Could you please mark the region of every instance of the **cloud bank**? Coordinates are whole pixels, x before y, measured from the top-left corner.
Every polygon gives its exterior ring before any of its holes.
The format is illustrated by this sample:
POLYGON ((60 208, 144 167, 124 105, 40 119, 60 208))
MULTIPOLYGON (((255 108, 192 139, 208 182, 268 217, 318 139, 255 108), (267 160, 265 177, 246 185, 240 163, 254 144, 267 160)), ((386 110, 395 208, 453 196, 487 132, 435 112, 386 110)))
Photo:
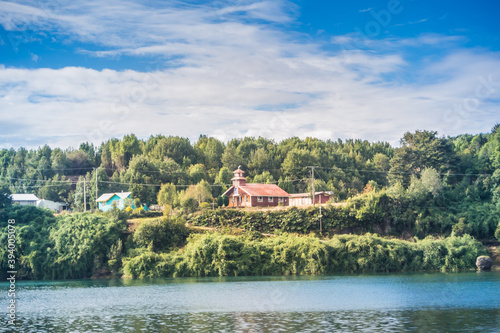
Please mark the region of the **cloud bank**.
POLYGON ((296 32, 296 14, 301 9, 286 1, 218 1, 195 5, 185 2, 142 2, 113 0, 104 3, 99 1, 64 2, 44 8, 35 1, 1 2, 0 24, 8 31, 20 33, 29 29, 77 46, 77 52, 96 58, 102 57, 119 60, 121 56, 131 56, 139 61, 145 57, 159 59, 147 71, 96 69, 77 65, 73 67, 29 69, 0 66, 0 109, 2 113, 0 147, 35 147, 46 143, 59 147, 75 146, 82 141, 100 142, 132 132, 144 138, 152 134, 178 135, 195 139, 200 134, 208 134, 224 140, 244 136, 263 136, 279 140, 292 136, 312 136, 324 139, 351 138, 388 141, 395 144, 405 131, 432 129, 443 135, 488 131, 497 120, 500 95, 500 54, 484 50, 463 48, 461 36, 422 35, 412 38, 395 38, 360 40, 353 36, 335 36, 327 43, 296 32), (414 60, 411 56, 416 47, 440 51, 414 60))

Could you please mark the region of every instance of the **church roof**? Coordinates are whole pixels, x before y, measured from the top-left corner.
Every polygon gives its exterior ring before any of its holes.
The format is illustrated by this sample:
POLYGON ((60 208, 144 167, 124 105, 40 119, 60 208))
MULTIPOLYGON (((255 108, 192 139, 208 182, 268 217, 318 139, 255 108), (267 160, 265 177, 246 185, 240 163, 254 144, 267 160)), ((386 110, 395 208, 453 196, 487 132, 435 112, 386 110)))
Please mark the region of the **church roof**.
MULTIPOLYGON (((238 188, 246 193, 251 196, 257 196, 278 197, 289 197, 290 195, 285 191, 275 184, 265 184, 248 183, 238 188)), ((230 190, 235 187, 231 187, 226 193, 230 190)))

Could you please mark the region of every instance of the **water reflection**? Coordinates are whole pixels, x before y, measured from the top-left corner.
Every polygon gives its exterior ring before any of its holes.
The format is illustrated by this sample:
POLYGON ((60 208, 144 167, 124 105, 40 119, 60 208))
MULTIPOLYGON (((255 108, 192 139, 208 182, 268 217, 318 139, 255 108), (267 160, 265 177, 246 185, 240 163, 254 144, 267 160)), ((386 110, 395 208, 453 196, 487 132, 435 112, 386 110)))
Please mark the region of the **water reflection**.
POLYGON ((500 325, 500 310, 461 309, 457 310, 429 310, 403 311, 358 311, 267 313, 192 313, 155 315, 101 316, 62 318, 56 318, 46 317, 21 320, 18 324, 23 327, 23 332, 44 332, 48 331, 61 332, 416 332, 497 332, 500 325))
MULTIPOLYGON (((18 283, 18 309, 17 332, 24 332, 284 332, 403 332, 407 331, 430 332, 500 332, 500 273, 491 272, 486 274, 465 273, 457 274, 398 274, 351 276, 291 277, 254 277, 185 279, 134 280, 27 281, 18 283)), ((7 295, 0 293, 0 304, 4 304, 7 295)), ((0 321, 0 331, 5 328, 5 316, 0 321)), ((6 288, 6 283, 0 283, 2 289, 6 288)))

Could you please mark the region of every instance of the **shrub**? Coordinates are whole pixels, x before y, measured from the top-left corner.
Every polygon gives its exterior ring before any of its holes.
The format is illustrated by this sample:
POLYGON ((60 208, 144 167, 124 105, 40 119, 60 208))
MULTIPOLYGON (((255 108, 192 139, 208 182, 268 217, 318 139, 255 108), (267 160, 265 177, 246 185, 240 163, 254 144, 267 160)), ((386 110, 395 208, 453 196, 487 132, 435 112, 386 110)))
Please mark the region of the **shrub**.
POLYGON ((202 202, 199 207, 200 207, 201 210, 206 210, 210 208, 211 206, 212 205, 207 202, 202 202))
POLYGON ((389 239, 370 234, 358 236, 354 235, 340 235, 326 241, 322 241, 315 237, 299 236, 283 233, 271 238, 255 238, 246 234, 238 236, 215 233, 191 235, 184 249, 176 253, 160 254, 145 249, 126 261, 124 270, 128 276, 137 277, 198 276, 274 275, 379 272, 422 271, 454 271, 474 268, 476 257, 484 252, 481 244, 468 235, 436 239, 430 237, 412 242, 395 239, 389 239))
POLYGON ((189 231, 185 225, 185 220, 178 218, 160 218, 153 220, 145 221, 139 224, 133 235, 133 239, 137 246, 145 248, 150 246, 152 251, 163 251, 173 247, 179 246, 183 244, 189 234, 189 231))

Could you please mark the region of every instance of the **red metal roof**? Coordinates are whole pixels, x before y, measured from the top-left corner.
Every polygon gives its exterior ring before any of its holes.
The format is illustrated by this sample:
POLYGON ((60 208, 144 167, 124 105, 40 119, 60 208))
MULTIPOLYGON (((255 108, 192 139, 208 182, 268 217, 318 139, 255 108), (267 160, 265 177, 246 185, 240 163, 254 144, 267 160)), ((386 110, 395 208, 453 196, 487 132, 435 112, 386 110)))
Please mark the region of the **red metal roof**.
POLYGON ((278 186, 274 184, 260 184, 248 183, 243 186, 239 186, 239 188, 247 193, 252 196, 264 196, 289 197, 290 195, 285 191, 278 186))

